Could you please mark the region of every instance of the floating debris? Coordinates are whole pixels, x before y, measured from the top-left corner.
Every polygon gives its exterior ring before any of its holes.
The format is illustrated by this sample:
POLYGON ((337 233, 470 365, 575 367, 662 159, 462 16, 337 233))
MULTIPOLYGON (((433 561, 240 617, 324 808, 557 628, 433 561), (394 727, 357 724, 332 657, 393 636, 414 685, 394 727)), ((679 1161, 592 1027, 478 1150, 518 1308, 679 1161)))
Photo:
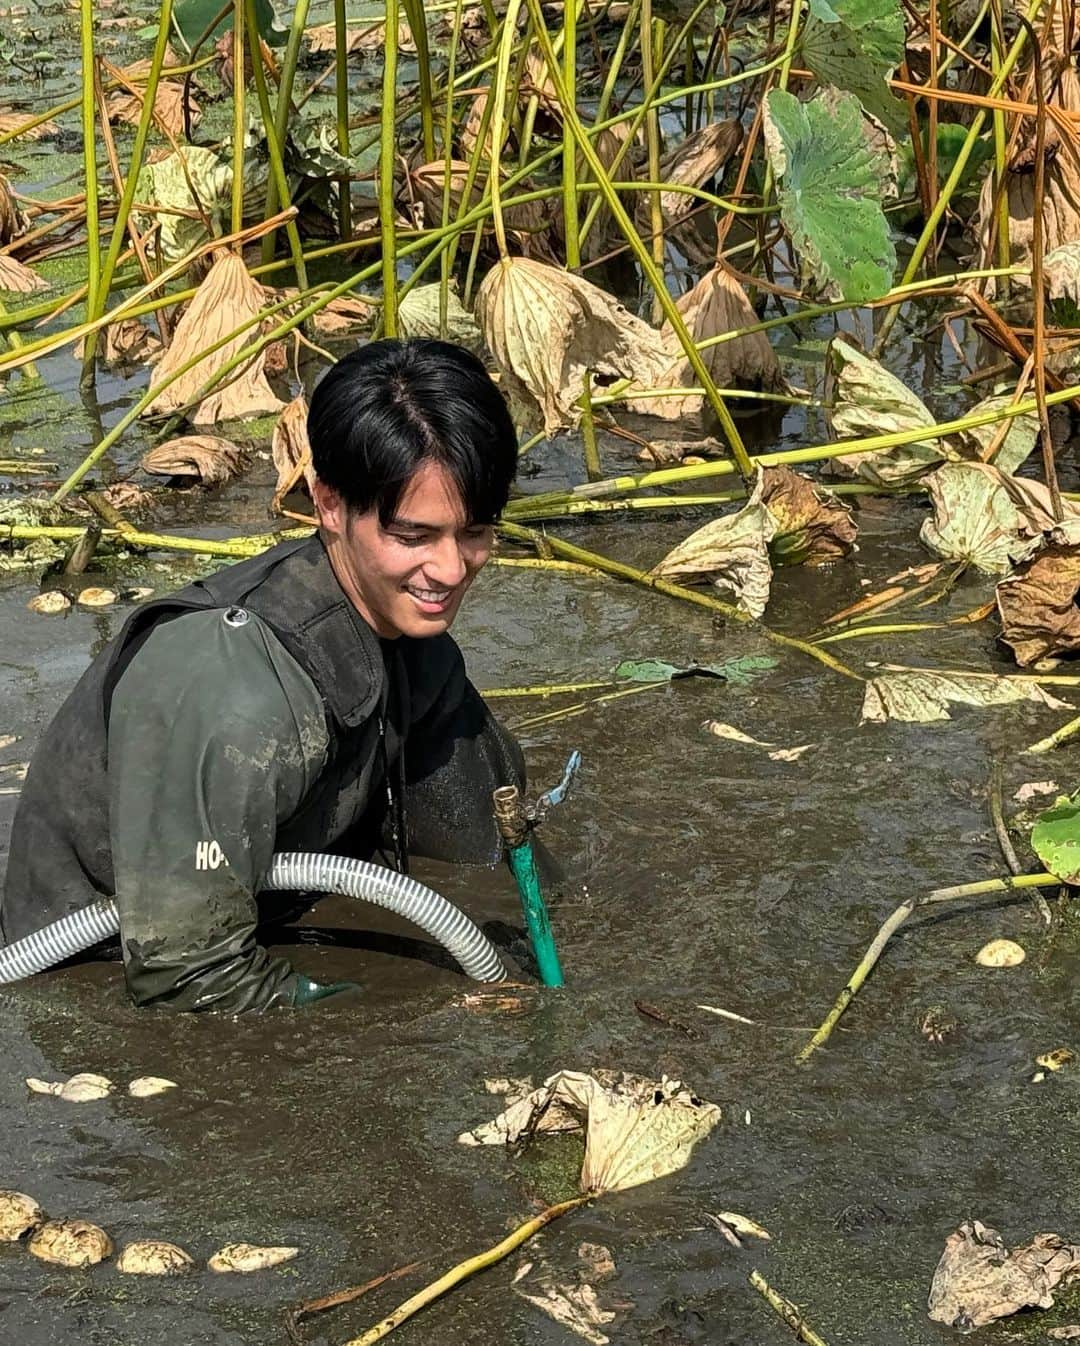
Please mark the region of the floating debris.
POLYGON ((152 1076, 145 1076, 134 1079, 129 1083, 127 1091, 130 1096, 137 1098, 153 1097, 178 1087, 175 1082, 165 1078, 152 1076))
POLYGON ((981 948, 976 955, 975 961, 984 967, 1000 968, 1016 966, 1025 961, 1026 953, 1020 945, 1008 939, 998 939, 988 943, 981 948))
POLYGON ((158 1240, 136 1240, 126 1245, 117 1259, 117 1271, 128 1274, 164 1276, 172 1276, 184 1274, 195 1267, 194 1259, 182 1248, 169 1242, 158 1240))
POLYGON ((778 744, 757 740, 725 722, 710 719, 703 722, 702 728, 712 735, 734 742, 766 749, 771 760, 788 762, 795 761, 816 745, 811 743, 789 748, 780 748, 778 744))
POLYGON ((279 1246, 259 1246, 244 1242, 226 1244, 208 1260, 208 1266, 213 1271, 221 1273, 250 1273, 270 1268, 294 1259, 299 1253, 299 1247, 279 1246))
POLYGON ((80 1103, 100 1100, 108 1096, 114 1086, 108 1078, 94 1073, 85 1072, 74 1075, 64 1082, 49 1082, 34 1078, 26 1078, 26 1084, 31 1092, 56 1096, 67 1102, 80 1103))
POLYGON ((70 599, 58 590, 51 590, 34 596, 26 605, 29 610, 44 615, 58 615, 69 610, 72 605, 70 599))
POLYGON ((0 1190, 0 1241, 15 1242, 23 1238, 45 1222, 45 1214, 34 1198, 20 1192, 8 1190, 0 1190))
POLYGON ((115 590, 103 587, 89 587, 81 590, 77 597, 78 605, 94 608, 103 608, 113 605, 117 600, 118 595, 115 590))
POLYGON ((114 1250, 113 1241, 103 1229, 87 1221, 79 1219, 64 1219, 43 1223, 32 1237, 28 1246, 30 1252, 41 1260, 63 1266, 77 1268, 94 1265, 110 1257, 114 1250))

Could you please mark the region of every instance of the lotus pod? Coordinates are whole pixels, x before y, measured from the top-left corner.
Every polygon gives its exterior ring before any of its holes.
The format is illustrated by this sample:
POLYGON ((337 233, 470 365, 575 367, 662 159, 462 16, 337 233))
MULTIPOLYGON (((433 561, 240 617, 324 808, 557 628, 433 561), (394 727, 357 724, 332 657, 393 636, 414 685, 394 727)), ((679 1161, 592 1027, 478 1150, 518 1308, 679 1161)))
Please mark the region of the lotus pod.
POLYGON ((153 448, 144 455, 140 465, 144 471, 153 475, 195 477, 204 485, 220 485, 232 479, 244 465, 245 458, 244 451, 231 440, 211 435, 190 435, 175 438, 153 448))
POLYGON ((612 378, 628 378, 653 387, 669 362, 657 332, 598 287, 559 268, 525 258, 503 258, 486 276, 477 295, 476 314, 480 329, 503 374, 503 385, 519 423, 542 427, 547 435, 578 423, 585 370, 612 378))
POLYGON ((15 1242, 39 1227, 45 1220, 45 1215, 38 1203, 30 1196, 16 1191, 2 1190, 0 1194, 0 1241, 15 1242))
MULTIPOLYGON (((205 383, 253 340, 254 330, 250 328, 233 336, 161 391, 143 413, 157 415, 185 410, 194 424, 214 424, 221 420, 239 419, 277 412, 285 405, 274 395, 263 373, 264 357, 262 351, 228 374, 226 381, 210 392, 191 410, 189 406, 199 395, 205 383)), ((151 388, 157 387, 205 348, 235 332, 240 325, 260 314, 263 290, 249 275, 242 259, 233 252, 217 252, 211 268, 178 323, 171 344, 152 374, 151 388)))
POLYGON ((261 1246, 239 1242, 225 1245, 208 1260, 208 1267, 215 1272, 249 1273, 269 1268, 291 1260, 299 1254, 299 1248, 284 1246, 261 1246))
POLYGON ((195 1265, 194 1260, 189 1254, 177 1245, 162 1240, 136 1240, 126 1245, 117 1259, 117 1270, 123 1273, 143 1275, 173 1276, 183 1274, 193 1269, 195 1265))
POLYGON ((108 1234, 98 1226, 80 1219, 67 1219, 47 1222, 40 1227, 32 1237, 28 1246, 33 1255, 44 1261, 67 1267, 85 1267, 97 1264, 112 1255, 114 1246, 108 1234))

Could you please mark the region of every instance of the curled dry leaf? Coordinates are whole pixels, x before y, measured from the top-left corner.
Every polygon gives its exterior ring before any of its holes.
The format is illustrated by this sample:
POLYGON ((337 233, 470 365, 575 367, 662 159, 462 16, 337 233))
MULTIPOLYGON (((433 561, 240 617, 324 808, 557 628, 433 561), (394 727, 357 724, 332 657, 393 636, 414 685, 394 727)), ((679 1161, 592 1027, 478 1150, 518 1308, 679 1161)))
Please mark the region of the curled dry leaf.
POLYGON ((33 1198, 23 1193, 4 1189, 0 1194, 0 1241, 16 1242, 40 1226, 45 1220, 44 1212, 33 1198))
POLYGON ((1065 1325, 1054 1328, 1048 1329, 1048 1337, 1054 1340, 1069 1340, 1080 1339, 1080 1325, 1065 1325))
POLYGON ((118 596, 115 590, 108 588, 91 586, 80 591, 76 600, 80 606, 99 608, 110 606, 116 602, 118 596))
MULTIPOLYGON (((599 132, 592 140, 592 146, 606 173, 616 188, 623 183, 633 182, 636 178, 631 151, 624 154, 616 169, 615 162, 626 140, 629 129, 628 123, 623 122, 599 132)), ((581 249, 583 262, 595 261, 623 243, 623 236, 606 201, 599 208, 593 225, 582 241, 581 249)), ((577 156, 577 177, 579 184, 588 184, 594 181, 590 168, 578 149, 577 156)), ((627 193, 620 193, 621 200, 627 193)))
POLYGON ((1080 547, 1050 543, 996 585, 996 602, 1003 629, 1002 640, 1012 649, 1018 664, 1027 667, 1046 657, 1072 653, 1080 649, 1080 607, 1076 602, 1080 589, 1080 547))
MULTIPOLYGON (((385 22, 381 19, 346 28, 347 52, 381 52, 385 44, 385 22)), ((305 30, 311 54, 334 54, 336 50, 336 25, 332 22, 313 26, 305 30)), ((398 30, 398 49, 401 54, 414 55, 418 49, 408 21, 401 20, 398 30)))
POLYGON ((30 599, 26 606, 29 610, 44 615, 58 615, 68 610, 72 606, 69 598, 58 590, 52 590, 37 595, 30 599))
POLYGON ((549 435, 578 423, 585 371, 590 370, 603 378, 629 378, 645 386, 654 386, 669 362, 655 330, 630 313, 605 291, 562 269, 526 258, 501 259, 487 274, 477 294, 476 315, 481 332, 503 374, 502 384, 520 423, 536 426, 549 435))
POLYGON ((739 1236, 750 1237, 769 1242, 771 1236, 764 1228, 747 1217, 734 1212, 722 1211, 716 1213, 710 1218, 720 1221, 734 1230, 739 1236))
POLYGON ((447 330, 445 338, 440 336, 439 304, 440 284, 434 283, 413 288, 399 304, 398 315, 401 334, 407 338, 427 337, 446 340, 462 346, 478 355, 484 352, 484 341, 473 315, 465 309, 454 290, 448 292, 447 313, 447 330))
POLYGON ((515 1292, 576 1335, 595 1346, 607 1346, 610 1339, 601 1329, 616 1318, 615 1312, 600 1307, 595 1289, 585 1281, 577 1284, 558 1284, 551 1275, 542 1277, 535 1285, 527 1282, 525 1286, 515 1282, 515 1292))
POLYGON ((299 1247, 281 1246, 261 1246, 243 1242, 226 1244, 208 1260, 208 1267, 216 1272, 250 1273, 270 1268, 294 1259, 299 1253, 299 1247))
POLYGON ((29 129, 25 129, 32 118, 29 113, 15 112, 0 110, 0 135, 14 134, 22 139, 35 141, 60 134, 60 128, 57 122, 51 120, 43 122, 29 129))
MULTIPOLYGON (((717 264, 687 293, 675 303, 696 345, 758 321, 741 284, 723 267, 717 264)), ((716 387, 776 391, 785 387, 778 361, 766 334, 758 332, 707 347, 700 354, 716 387)), ((630 410, 679 420, 703 414, 705 399, 700 392, 685 395, 630 400, 630 410)), ((697 387, 699 382, 670 325, 665 322, 659 336, 672 359, 668 367, 659 375, 654 387, 697 387)))
POLYGON ((1080 1273, 1080 1247, 1069 1245, 1056 1234, 1039 1234, 1026 1246, 1008 1249, 998 1231, 976 1220, 965 1222, 949 1236, 933 1278, 928 1301, 929 1318, 967 1332, 1025 1308, 1050 1308, 1054 1302, 1052 1291, 1060 1284, 1067 1284, 1080 1273))
MULTIPOLYGON (((840 335, 831 341, 826 358, 828 373, 826 393, 831 406, 827 416, 830 430, 838 441, 933 426, 935 419, 922 401, 882 365, 840 335)), ((927 440, 880 450, 870 450, 837 458, 832 462, 837 471, 857 474, 879 486, 893 486, 913 481, 945 459, 945 454, 936 442, 927 440)))
POLYGON ((118 1271, 127 1274, 166 1276, 182 1275, 195 1267, 194 1260, 185 1250, 169 1242, 151 1239, 134 1241, 126 1245, 119 1255, 116 1265, 118 1271))
POLYGON ((174 438, 149 450, 142 458, 140 465, 148 474, 170 477, 195 477, 205 486, 224 484, 233 478, 245 464, 245 452, 232 441, 214 435, 190 435, 174 438))
POLYGON ((288 404, 277 421, 272 435, 272 459, 278 474, 272 505, 274 512, 279 511, 283 498, 303 480, 310 495, 314 479, 311 450, 307 432, 308 404, 302 392, 288 404))
POLYGON ((1026 803, 1033 799, 1043 795, 1056 795, 1060 793, 1060 788, 1056 781, 1041 781, 1039 782, 1028 782, 1021 785, 1014 794, 1012 798, 1021 803, 1026 803))
MULTIPOLYGON (((422 223, 429 227, 438 227, 443 216, 443 191, 446 178, 446 166, 442 159, 420 165, 409 173, 410 191, 422 209, 422 223)), ((544 200, 513 204, 503 211, 506 228, 521 239, 548 229, 553 219, 551 208, 544 200)), ((452 221, 461 212, 468 180, 469 164, 461 160, 451 160, 450 167, 449 216, 452 221)), ((469 194, 469 210, 482 202, 484 177, 479 175, 469 194)), ((527 179, 518 184, 518 191, 528 191, 530 185, 527 179)))
POLYGON ((0 247, 8 245, 20 237, 29 227, 29 219, 18 206, 7 178, 0 173, 0 247))
POLYGON ((1024 961, 1026 957, 1025 951, 1019 944, 1007 939, 997 939, 986 944, 975 954, 975 961, 982 966, 996 968, 1016 966, 1024 961))
POLYGON ((762 616, 768 601, 773 573, 767 547, 776 530, 774 519, 761 502, 762 481, 760 476, 748 503, 736 513, 716 519, 696 530, 659 562, 649 574, 684 583, 707 581, 734 594, 738 607, 755 619, 762 616))
POLYGON ((616 1274, 616 1265, 610 1249, 603 1245, 591 1242, 583 1241, 579 1246, 577 1252, 583 1273, 592 1281, 598 1281, 608 1279, 616 1274))
POLYGON ((1062 1047, 1043 1053, 1036 1057, 1036 1064, 1052 1073, 1058 1073, 1075 1060, 1075 1053, 1067 1047, 1062 1047))
POLYGON ((950 720, 949 704, 956 703, 984 708, 1025 701, 1056 709, 1073 709, 1071 705, 1051 696, 1035 683, 1027 679, 989 674, 900 668, 890 666, 867 683, 862 710, 862 723, 883 723, 890 719, 912 723, 926 723, 950 720))
POLYGON ((833 494, 817 486, 813 481, 785 466, 763 469, 761 499, 776 525, 776 531, 768 546, 775 565, 806 564, 812 566, 827 564, 850 554, 856 549, 855 541, 858 530, 849 507, 833 494))
POLYGON ((103 1229, 87 1221, 79 1219, 67 1219, 47 1222, 39 1227, 29 1242, 29 1251, 41 1260, 66 1267, 79 1268, 97 1264, 111 1256, 114 1250, 112 1240, 103 1229))
POLYGON ((316 333, 323 337, 336 337, 351 334, 371 327, 374 315, 374 307, 365 300, 356 296, 340 296, 321 307, 314 315, 312 319, 316 333))
MULTIPOLYGON (((737 119, 732 119, 704 126, 665 152, 659 163, 659 180, 664 183, 704 189, 721 177, 727 164, 738 151, 742 142, 743 126, 737 119)), ((669 190, 661 193, 660 202, 665 231, 670 233, 691 262, 700 266, 710 266, 715 258, 715 234, 711 232, 712 210, 701 213, 702 201, 689 193, 669 190)), ((652 230, 649 193, 636 193, 636 223, 640 232, 648 237, 652 230)))
POLYGON ((933 508, 933 516, 924 521, 919 538, 931 550, 945 559, 970 564, 985 574, 998 575, 1006 573, 1015 561, 1031 551, 1031 538, 1022 538, 1023 519, 996 469, 973 463, 947 463, 925 478, 933 508))
POLYGON ((0 255, 0 291, 25 294, 49 288, 49 283, 31 269, 9 254, 0 255))
POLYGON ((156 1096, 178 1087, 175 1082, 162 1077, 144 1076, 132 1080, 128 1086, 128 1094, 133 1097, 142 1098, 156 1096))
POLYGON ((619 1072, 599 1071, 591 1074, 563 1070, 489 1122, 457 1137, 465 1145, 512 1144, 522 1135, 534 1131, 585 1131, 586 1147, 580 1182, 582 1192, 602 1192, 628 1188, 677 1171, 688 1163, 694 1145, 718 1123, 721 1109, 696 1097, 679 1082, 663 1077, 659 1082, 619 1072))
MULTIPOLYGON (((151 388, 158 386, 206 347, 227 336, 244 323, 259 316, 262 299, 262 288, 250 277, 242 259, 232 252, 218 252, 212 267, 177 324, 172 343, 152 375, 151 388)), ((263 372, 264 355, 261 351, 232 371, 224 382, 205 395, 187 414, 195 424, 216 424, 219 420, 240 419, 279 411, 284 404, 273 394, 263 372)), ((144 413, 158 415, 185 410, 200 394, 205 383, 220 371, 252 341, 251 329, 231 338, 160 392, 144 413)))
MULTIPOLYGON (((110 122, 138 125, 145 99, 144 85, 152 64, 149 59, 142 59, 120 69, 117 73, 136 85, 138 92, 132 93, 122 88, 109 95, 106 101, 106 109, 110 122)), ((184 107, 184 82, 178 79, 160 78, 154 101, 153 120, 168 140, 181 137, 185 130, 184 107)), ((200 117, 200 109, 189 86, 188 112, 191 125, 196 125, 200 117)), ((168 66, 179 64, 173 52, 166 50, 164 75, 168 75, 168 66)))

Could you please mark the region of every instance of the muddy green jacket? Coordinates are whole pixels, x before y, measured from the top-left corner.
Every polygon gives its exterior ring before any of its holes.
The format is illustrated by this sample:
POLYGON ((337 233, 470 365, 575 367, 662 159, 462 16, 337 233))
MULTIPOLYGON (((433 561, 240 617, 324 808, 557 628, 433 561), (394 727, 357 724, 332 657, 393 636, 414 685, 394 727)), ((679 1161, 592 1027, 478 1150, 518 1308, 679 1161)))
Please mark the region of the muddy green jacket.
MULTIPOLYGON (((121 948, 130 992, 137 1004, 232 1013, 292 1003, 301 977, 257 943, 260 892, 275 851, 298 850, 372 856, 390 834, 399 853, 492 864, 501 850, 491 814, 491 791, 502 783, 524 783, 520 751, 495 721, 468 680, 459 649, 449 636, 381 642, 340 590, 320 540, 286 543, 139 610, 87 670, 42 738, 29 770, 14 824, 0 922, 6 943, 104 895, 115 895, 121 918, 121 948)), ((265 895, 278 911, 290 904, 283 894, 265 895)))

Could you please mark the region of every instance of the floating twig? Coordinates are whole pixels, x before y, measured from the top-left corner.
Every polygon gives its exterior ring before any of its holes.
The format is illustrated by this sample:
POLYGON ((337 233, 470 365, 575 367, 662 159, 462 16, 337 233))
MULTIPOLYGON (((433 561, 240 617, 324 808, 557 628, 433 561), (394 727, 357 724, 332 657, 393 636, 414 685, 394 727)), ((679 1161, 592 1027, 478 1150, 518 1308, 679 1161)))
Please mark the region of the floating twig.
POLYGON ((794 1333, 796 1340, 804 1343, 808 1346, 827 1346, 826 1342, 807 1324, 799 1308, 772 1288, 756 1269, 749 1275, 749 1282, 783 1320, 794 1333))
POLYGON ((299 1325, 302 1319, 311 1315, 355 1301, 384 1284, 399 1279, 425 1264, 421 1259, 383 1274, 357 1286, 347 1288, 285 1308, 284 1320, 287 1333, 294 1343, 300 1343, 299 1325))

